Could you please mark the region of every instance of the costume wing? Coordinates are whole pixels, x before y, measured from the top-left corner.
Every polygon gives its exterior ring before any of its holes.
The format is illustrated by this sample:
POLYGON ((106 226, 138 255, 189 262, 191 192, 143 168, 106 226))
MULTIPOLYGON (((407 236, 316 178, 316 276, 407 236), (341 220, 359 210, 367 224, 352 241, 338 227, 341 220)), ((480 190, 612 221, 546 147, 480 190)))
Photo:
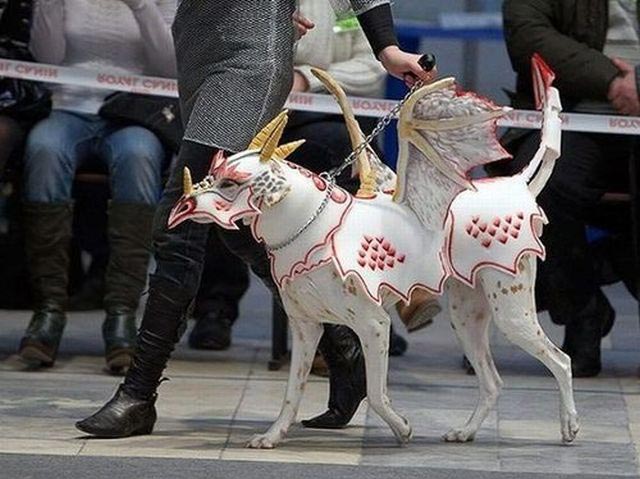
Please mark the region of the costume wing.
POLYGON ((421 88, 406 103, 400 113, 399 134, 400 152, 397 171, 398 179, 395 200, 408 206, 414 211, 427 229, 439 231, 443 228, 449 205, 462 190, 474 188, 470 181, 469 172, 475 167, 496 161, 510 156, 501 146, 496 136, 497 120, 508 110, 474 94, 459 91, 453 78, 447 78, 421 88))

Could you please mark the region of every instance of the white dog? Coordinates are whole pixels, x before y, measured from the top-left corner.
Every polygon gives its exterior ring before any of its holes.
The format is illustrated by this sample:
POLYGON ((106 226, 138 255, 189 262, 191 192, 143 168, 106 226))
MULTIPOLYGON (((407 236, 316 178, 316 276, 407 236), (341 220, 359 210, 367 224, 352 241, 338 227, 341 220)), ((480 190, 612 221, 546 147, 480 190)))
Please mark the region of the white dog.
MULTIPOLYGON (((517 176, 475 181, 466 175, 473 167, 506 157, 495 136, 496 121, 506 110, 472 94, 457 91, 453 78, 439 81, 417 91, 402 108, 399 127, 400 156, 396 192, 387 189, 395 176, 368 150, 357 161, 363 188, 355 197, 322 178, 285 160, 302 142, 277 146, 288 118, 284 111, 254 139, 247 150, 229 157, 217 154, 206 179, 193 186, 189 171, 185 168, 184 195, 169 216, 170 228, 188 219, 205 223, 213 222, 231 230, 241 220, 250 225, 256 239, 265 244, 293 333, 290 377, 281 414, 265 434, 251 438, 248 447, 273 448, 282 440, 295 419, 324 322, 351 327, 361 340, 366 362, 368 403, 404 444, 412 437, 409 422, 392 408, 386 391, 388 364, 389 310, 398 300, 408 302, 414 289, 424 289, 437 294, 448 290, 451 322, 480 382, 480 398, 474 413, 463 427, 453 429, 443 437, 448 441, 471 441, 497 399, 502 383, 489 351, 488 330, 491 318, 507 338, 544 363, 557 379, 561 396, 560 422, 563 441, 572 442, 579 428, 573 396, 570 358, 551 343, 538 324, 534 299, 536 259, 545 255, 539 238, 545 217, 534 199, 549 177, 560 148, 560 102, 557 90, 551 86, 553 75, 541 61, 534 61, 537 92, 545 112, 541 146, 528 168, 517 176)), ((318 76, 337 97, 345 114, 354 145, 364 139, 343 93, 327 75, 319 72, 318 76)))

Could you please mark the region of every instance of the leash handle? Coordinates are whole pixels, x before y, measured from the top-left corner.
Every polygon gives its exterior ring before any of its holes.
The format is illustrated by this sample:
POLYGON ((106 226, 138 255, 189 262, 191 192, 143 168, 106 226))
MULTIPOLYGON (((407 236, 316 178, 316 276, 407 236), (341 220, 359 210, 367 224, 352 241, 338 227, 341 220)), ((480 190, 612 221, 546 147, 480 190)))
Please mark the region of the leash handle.
MULTIPOLYGON (((422 69, 426 72, 431 72, 435 68, 437 64, 437 60, 435 55, 431 53, 423 54, 418 61, 418 63, 422 69)), ((412 81, 417 81, 418 79, 415 74, 411 72, 404 73, 404 77, 406 83, 408 79, 414 80, 412 81)))

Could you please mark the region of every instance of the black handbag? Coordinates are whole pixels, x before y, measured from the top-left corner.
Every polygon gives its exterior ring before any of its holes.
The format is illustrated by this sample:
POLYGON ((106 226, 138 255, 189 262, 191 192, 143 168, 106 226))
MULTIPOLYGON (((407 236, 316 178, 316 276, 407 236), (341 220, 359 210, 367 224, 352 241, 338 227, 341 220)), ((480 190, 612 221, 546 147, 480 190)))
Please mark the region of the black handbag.
POLYGON ((116 92, 106 98, 99 112, 100 117, 108 120, 137 125, 144 127, 153 132, 165 146, 173 152, 177 152, 184 133, 180 112, 179 103, 177 99, 121 92, 116 92))
MULTIPOLYGON (((0 77, 0 113, 16 119, 31 122, 35 122, 48 116, 51 110, 51 92, 40 82, 30 81, 5 77, 0 77)), ((19 44, 6 37, 0 37, 0 58, 25 61, 34 61, 26 47, 19 44)))

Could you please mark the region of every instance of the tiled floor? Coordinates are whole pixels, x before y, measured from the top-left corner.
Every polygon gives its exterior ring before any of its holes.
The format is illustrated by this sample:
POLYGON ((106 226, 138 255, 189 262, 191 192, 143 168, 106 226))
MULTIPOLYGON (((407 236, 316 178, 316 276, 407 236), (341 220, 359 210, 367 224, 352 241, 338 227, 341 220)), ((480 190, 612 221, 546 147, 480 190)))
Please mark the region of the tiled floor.
MULTIPOLYGON (((415 437, 407 447, 397 447, 389 430, 364 405, 350 427, 341 431, 310 431, 296 426, 281 448, 271 451, 246 450, 243 443, 255 432, 265 429, 277 414, 285 389, 286 371, 268 372, 266 366, 269 353, 269 297, 262 288, 254 287, 244 302, 232 349, 224 353, 197 353, 181 344, 167 374, 172 380, 162 385, 159 403, 160 419, 152 436, 107 441, 86 439, 73 428, 74 421, 92 412, 112 393, 119 379, 103 374, 98 313, 72 314, 57 365, 48 371, 28 371, 12 354, 29 317, 27 312, 0 312, 0 462, 19 455, 76 456, 99 462, 101 457, 185 459, 186 467, 196 467, 197 461, 249 461, 338 465, 381 466, 401 472, 402 468, 451 471, 483 473, 482 477, 518 477, 518 473, 556 473, 583 477, 593 473, 605 477, 637 475, 640 443, 640 384, 636 375, 640 337, 636 305, 620 286, 607 289, 619 315, 611 336, 604 341, 604 370, 600 378, 575 380, 576 399, 583 427, 574 446, 561 445, 558 418, 558 392, 548 371, 494 332, 493 351, 506 386, 495 411, 489 416, 474 443, 459 445, 444 444, 439 438, 451 426, 464 422, 476 403, 476 381, 461 370, 461 352, 444 316, 426 331, 411 336, 408 354, 391 360, 390 391, 395 407, 410 417, 415 437)), ((306 417, 324 409, 327 387, 325 380, 314 378, 307 390, 300 417, 306 417)), ((561 337, 561 331, 543 316, 544 327, 556 341, 561 337)))

